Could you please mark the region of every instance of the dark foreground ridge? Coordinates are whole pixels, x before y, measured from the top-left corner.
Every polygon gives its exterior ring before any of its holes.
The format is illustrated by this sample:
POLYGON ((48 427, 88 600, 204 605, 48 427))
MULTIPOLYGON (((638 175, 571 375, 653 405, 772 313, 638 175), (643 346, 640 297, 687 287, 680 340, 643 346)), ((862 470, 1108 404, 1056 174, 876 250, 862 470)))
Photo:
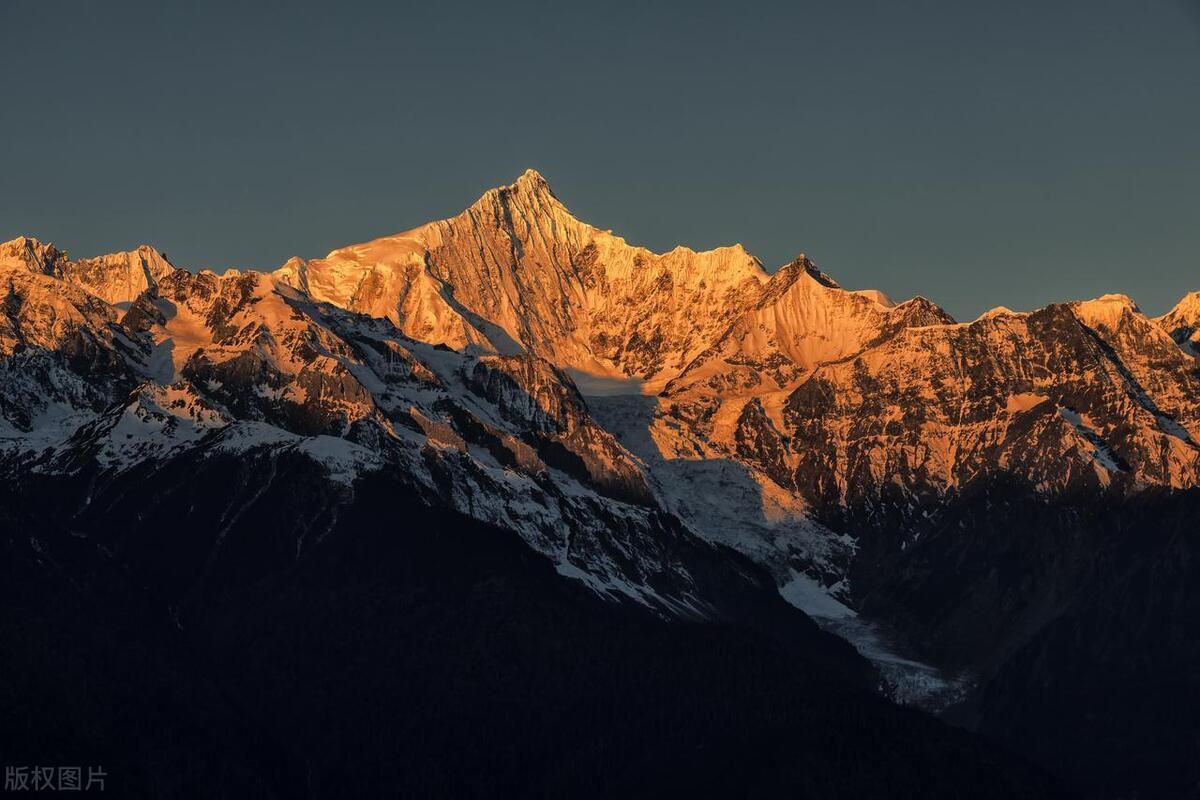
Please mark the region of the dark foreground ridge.
POLYGON ((217 462, 186 476, 171 468, 146 481, 97 487, 90 508, 75 516, 42 501, 62 488, 51 483, 3 497, 0 622, 4 659, 0 748, 9 763, 104 763, 115 797, 563 796, 1036 797, 1057 796, 1052 780, 999 747, 875 695, 864 662, 792 610, 786 629, 741 623, 668 623, 636 609, 603 602, 580 585, 562 578, 512 534, 424 504, 382 476, 366 478, 350 505, 333 502, 320 472, 300 457, 275 464, 277 478, 225 528, 216 525, 247 478, 246 466, 217 462), (292 562, 298 521, 324 512, 338 514, 319 545, 292 562), (218 556, 197 570, 193 549, 211 549, 217 536, 224 537, 218 556), (169 540, 156 534, 156 523, 168 517, 178 521, 169 540), (157 498, 141 517, 125 511, 143 503, 147 491, 157 498))

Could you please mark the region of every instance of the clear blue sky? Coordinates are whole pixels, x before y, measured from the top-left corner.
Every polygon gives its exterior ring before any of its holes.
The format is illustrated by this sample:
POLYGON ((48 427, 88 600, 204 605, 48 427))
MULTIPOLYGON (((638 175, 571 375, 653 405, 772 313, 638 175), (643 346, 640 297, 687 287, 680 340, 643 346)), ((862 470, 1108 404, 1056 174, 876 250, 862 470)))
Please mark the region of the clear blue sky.
POLYGON ((657 250, 684 243, 701 249, 740 240, 772 269, 803 250, 846 286, 879 288, 898 298, 923 293, 963 319, 999 303, 1019 309, 1116 290, 1133 295, 1148 312, 1162 312, 1187 290, 1200 289, 1200 11, 1195 0, 1105 0, 723 3, 372 3, 267 4, 6 1, 0 3, 0 239, 27 234, 54 241, 79 257, 151 242, 184 266, 273 268, 293 254, 309 256, 455 213, 486 189, 535 166, 577 216, 657 250))

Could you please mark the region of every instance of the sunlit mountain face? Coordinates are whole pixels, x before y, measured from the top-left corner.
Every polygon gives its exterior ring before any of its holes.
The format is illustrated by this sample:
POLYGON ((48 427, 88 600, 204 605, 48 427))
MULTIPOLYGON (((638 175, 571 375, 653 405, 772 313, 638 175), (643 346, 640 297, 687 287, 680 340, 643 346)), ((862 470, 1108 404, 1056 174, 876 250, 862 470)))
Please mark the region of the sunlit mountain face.
POLYGON ((741 246, 655 253, 575 218, 539 173, 528 171, 451 218, 265 271, 191 272, 150 247, 79 260, 50 244, 23 237, 0 245, 0 546, 0 755, 15 764, 106 763, 109 784, 129 796, 640 796, 717 795, 1024 797, 1182 797, 1200 791, 1200 535, 1200 294, 1153 319, 1122 294, 958 321, 924 296, 897 302, 877 291, 845 289, 803 254, 770 272, 741 246))

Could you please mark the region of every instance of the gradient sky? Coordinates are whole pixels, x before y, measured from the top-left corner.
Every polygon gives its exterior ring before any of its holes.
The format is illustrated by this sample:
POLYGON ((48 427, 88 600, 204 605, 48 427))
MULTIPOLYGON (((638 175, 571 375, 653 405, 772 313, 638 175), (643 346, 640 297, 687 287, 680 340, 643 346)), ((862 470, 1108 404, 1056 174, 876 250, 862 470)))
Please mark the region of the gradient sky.
POLYGON ((848 288, 880 288, 898 299, 922 293, 963 319, 998 304, 1020 309, 1113 291, 1129 293, 1150 313, 1162 313, 1186 290, 1200 289, 1200 9, 1195 0, 1061 0, 982 2, 593 3, 298 4, 2 1, 0 5, 0 240, 26 234, 53 241, 80 257, 151 242, 183 266, 273 268, 293 254, 309 257, 455 213, 490 186, 511 182, 527 165, 539 169, 576 216, 658 251, 682 243, 699 249, 741 241, 772 270, 802 250, 848 288))

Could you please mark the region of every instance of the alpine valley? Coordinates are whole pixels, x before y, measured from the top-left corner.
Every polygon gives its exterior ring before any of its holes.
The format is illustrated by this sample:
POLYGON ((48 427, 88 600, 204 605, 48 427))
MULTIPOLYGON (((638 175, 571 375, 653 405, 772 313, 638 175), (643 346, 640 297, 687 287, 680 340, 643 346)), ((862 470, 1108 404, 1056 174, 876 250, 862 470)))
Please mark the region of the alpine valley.
POLYGON ((845 289, 803 255, 771 273, 740 246, 656 254, 576 219, 531 170, 450 219, 263 271, 189 272, 151 247, 80 260, 31 237, 0 244, 0 751, 6 763, 102 763, 121 797, 497 796, 1090 797, 1200 797, 1200 425, 1200 292, 1156 320, 1120 294, 958 322, 932 302, 845 289))

